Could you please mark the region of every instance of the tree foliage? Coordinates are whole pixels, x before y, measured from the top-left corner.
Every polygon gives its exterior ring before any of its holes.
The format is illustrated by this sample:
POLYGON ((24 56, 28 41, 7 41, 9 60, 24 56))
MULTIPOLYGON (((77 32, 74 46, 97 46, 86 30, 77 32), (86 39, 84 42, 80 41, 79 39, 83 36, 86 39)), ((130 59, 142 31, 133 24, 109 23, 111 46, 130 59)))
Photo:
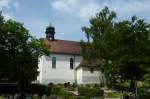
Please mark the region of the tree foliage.
POLYGON ((145 73, 147 73, 147 68, 149 68, 150 62, 150 41, 149 37, 150 33, 150 24, 149 24, 143 21, 145 20, 139 19, 137 17, 133 16, 131 20, 128 21, 128 20, 117 23, 116 23, 115 27, 117 31, 115 33, 117 37, 115 42, 118 42, 116 47, 118 48, 114 49, 113 54, 114 60, 116 63, 120 68, 119 72, 122 77, 122 78, 126 79, 130 79, 139 80, 142 78, 145 73))
POLYGON ((3 16, 1 14, 0 17, 0 81, 17 82, 19 85, 24 86, 24 85, 29 83, 34 80, 36 80, 38 73, 37 68, 38 70, 38 58, 40 55, 47 54, 47 55, 49 54, 45 46, 40 40, 33 37, 29 34, 28 30, 23 27, 23 25, 15 21, 11 20, 4 20, 3 16))
MULTIPOLYGON (((132 82, 133 81, 142 80, 144 75, 148 73, 148 69, 150 64, 150 24, 146 22, 142 19, 140 19, 135 16, 134 16, 129 20, 117 21, 115 20, 116 16, 115 12, 111 11, 106 7, 102 10, 102 11, 96 14, 96 16, 91 19, 90 20, 90 26, 88 27, 84 27, 82 28, 86 35, 88 35, 87 38, 91 45, 94 50, 91 50, 90 53, 94 53, 94 57, 96 57, 102 59, 105 64, 104 68, 105 70, 106 78, 110 79, 109 80, 110 82, 111 78, 116 84, 116 81, 122 82, 120 81, 128 81, 132 82)), ((84 48, 82 52, 87 51, 84 48)))
POLYGON ((91 51, 95 57, 108 57, 105 54, 105 52, 109 52, 105 50, 110 50, 102 47, 105 47, 104 43, 102 43, 103 40, 105 35, 109 35, 107 34, 113 32, 113 30, 114 18, 116 17, 116 13, 112 11, 109 11, 108 7, 105 7, 101 12, 96 14, 96 16, 90 19, 90 26, 88 27, 82 27, 82 29, 85 33, 87 37, 88 41, 90 41, 91 38, 92 42, 88 42, 89 43, 90 43, 94 46, 92 46, 94 50, 95 51, 91 51), (100 49, 102 50, 99 50, 100 49))

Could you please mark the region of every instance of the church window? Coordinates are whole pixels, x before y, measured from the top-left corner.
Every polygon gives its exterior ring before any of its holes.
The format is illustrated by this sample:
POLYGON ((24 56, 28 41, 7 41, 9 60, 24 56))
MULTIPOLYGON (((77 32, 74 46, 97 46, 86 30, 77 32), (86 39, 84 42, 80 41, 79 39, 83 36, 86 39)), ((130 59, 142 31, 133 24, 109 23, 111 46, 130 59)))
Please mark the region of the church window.
POLYGON ((70 69, 73 69, 73 58, 70 58, 70 69))
POLYGON ((91 67, 90 72, 93 73, 94 69, 92 68, 91 67))
POLYGON ((52 69, 55 69, 56 67, 56 57, 52 57, 52 69))

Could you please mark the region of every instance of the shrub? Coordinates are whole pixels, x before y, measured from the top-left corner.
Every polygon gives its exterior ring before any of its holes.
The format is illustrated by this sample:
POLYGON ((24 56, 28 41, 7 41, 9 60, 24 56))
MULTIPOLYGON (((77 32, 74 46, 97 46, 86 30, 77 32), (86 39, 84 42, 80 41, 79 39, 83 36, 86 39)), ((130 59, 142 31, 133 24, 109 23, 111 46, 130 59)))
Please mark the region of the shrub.
POLYGON ((113 90, 114 89, 118 91, 122 91, 123 93, 123 91, 130 92, 131 91, 129 87, 130 86, 128 86, 124 84, 125 85, 121 84, 117 84, 113 86, 113 90))
POLYGON ((9 94, 7 93, 12 94, 18 93, 18 88, 17 84, 11 83, 5 83, 7 84, 3 83, 5 84, 0 84, 0 94, 9 94))
POLYGON ((53 87, 54 85, 51 81, 48 85, 49 87, 53 87))
POLYGON ((107 93, 106 96, 108 98, 120 98, 122 94, 118 92, 109 92, 111 93, 107 93))
POLYGON ((72 86, 72 87, 76 88, 78 86, 77 83, 73 83, 72 86))
POLYGON ((72 93, 62 89, 58 92, 58 96, 60 96, 64 98, 65 99, 70 99, 71 95, 72 96, 74 95, 72 93))
POLYGON ((150 93, 142 93, 138 94, 138 99, 149 99, 150 97, 150 93))
POLYGON ((94 88, 100 88, 100 85, 98 84, 94 84, 94 88))
POLYGON ((92 86, 90 84, 86 84, 86 87, 90 88, 92 86))
MULTIPOLYGON (((38 84, 29 84, 31 85, 27 85, 27 87, 23 90, 21 90, 25 93, 30 94, 35 94, 36 93, 41 96, 42 95, 47 94, 45 95, 50 95, 51 93, 51 88, 47 86, 38 84)), ((0 93, 14 94, 19 92, 18 85, 16 84, 4 84, 2 85, 1 83, 0 89, 0 93)))
POLYGON ((138 88, 138 99, 149 99, 150 97, 150 92, 148 92, 148 88, 143 88, 145 87, 141 88, 138 88))
MULTIPOLYGON (((77 96, 77 97, 73 97, 72 99, 90 99, 86 97, 83 97, 83 96, 77 96)), ((71 99, 71 98, 70 98, 71 99)))
POLYGON ((78 87, 78 91, 81 96, 85 96, 90 97, 95 96, 93 97, 98 96, 103 96, 104 91, 97 88, 93 88, 83 87, 78 87))
POLYGON ((55 95, 58 95, 61 89, 61 87, 56 86, 52 88, 51 93, 55 95))
POLYGON ((48 95, 52 94, 51 93, 51 88, 45 85, 36 84, 32 84, 28 86, 25 90, 26 94, 27 93, 33 94, 36 93, 41 96, 45 94, 48 95))
POLYGON ((67 88, 67 83, 64 83, 64 87, 67 88))

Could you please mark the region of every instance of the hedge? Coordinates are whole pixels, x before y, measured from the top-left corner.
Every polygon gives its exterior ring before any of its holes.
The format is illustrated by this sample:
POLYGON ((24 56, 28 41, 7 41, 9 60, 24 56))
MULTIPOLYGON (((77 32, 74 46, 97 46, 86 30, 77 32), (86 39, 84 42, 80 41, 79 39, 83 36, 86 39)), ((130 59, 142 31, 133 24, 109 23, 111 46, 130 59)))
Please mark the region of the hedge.
MULTIPOLYGON (((31 85, 27 85, 26 87, 23 91, 24 93, 29 94, 35 94, 36 93, 41 96, 42 95, 47 94, 45 95, 50 95, 51 93, 52 88, 44 85, 36 84, 29 84, 31 85)), ((14 83, 10 84, 0 84, 0 94, 14 94, 19 93, 18 85, 16 84, 12 84, 14 83)))
POLYGON ((50 95, 52 90, 51 88, 45 85, 37 84, 32 84, 30 85, 25 89, 25 93, 34 94, 36 93, 41 96, 45 94, 46 95, 50 95))
POLYGON ((80 95, 80 96, 93 97, 99 96, 103 96, 104 91, 97 88, 93 88, 83 87, 78 87, 78 91, 80 95))

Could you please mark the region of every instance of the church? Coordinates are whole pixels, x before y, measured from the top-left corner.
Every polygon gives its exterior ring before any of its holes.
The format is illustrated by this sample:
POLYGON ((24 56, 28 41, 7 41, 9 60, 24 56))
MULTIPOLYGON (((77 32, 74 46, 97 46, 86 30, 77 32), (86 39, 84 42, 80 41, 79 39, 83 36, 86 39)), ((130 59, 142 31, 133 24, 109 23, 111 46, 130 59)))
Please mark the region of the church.
POLYGON ((94 60, 91 62, 83 59, 83 58, 81 55, 81 49, 80 42, 75 41, 63 40, 55 39, 55 28, 51 25, 47 27, 46 30, 45 35, 46 33, 46 38, 42 38, 42 40, 50 52, 50 56, 46 56, 44 55, 39 58, 39 62, 38 67, 39 74, 37 78, 38 83, 47 85, 47 84, 51 83, 58 84, 68 83, 66 82, 81 84, 100 84, 104 82, 104 75, 101 71, 99 66, 97 66, 102 64, 102 62, 98 60, 94 60))

